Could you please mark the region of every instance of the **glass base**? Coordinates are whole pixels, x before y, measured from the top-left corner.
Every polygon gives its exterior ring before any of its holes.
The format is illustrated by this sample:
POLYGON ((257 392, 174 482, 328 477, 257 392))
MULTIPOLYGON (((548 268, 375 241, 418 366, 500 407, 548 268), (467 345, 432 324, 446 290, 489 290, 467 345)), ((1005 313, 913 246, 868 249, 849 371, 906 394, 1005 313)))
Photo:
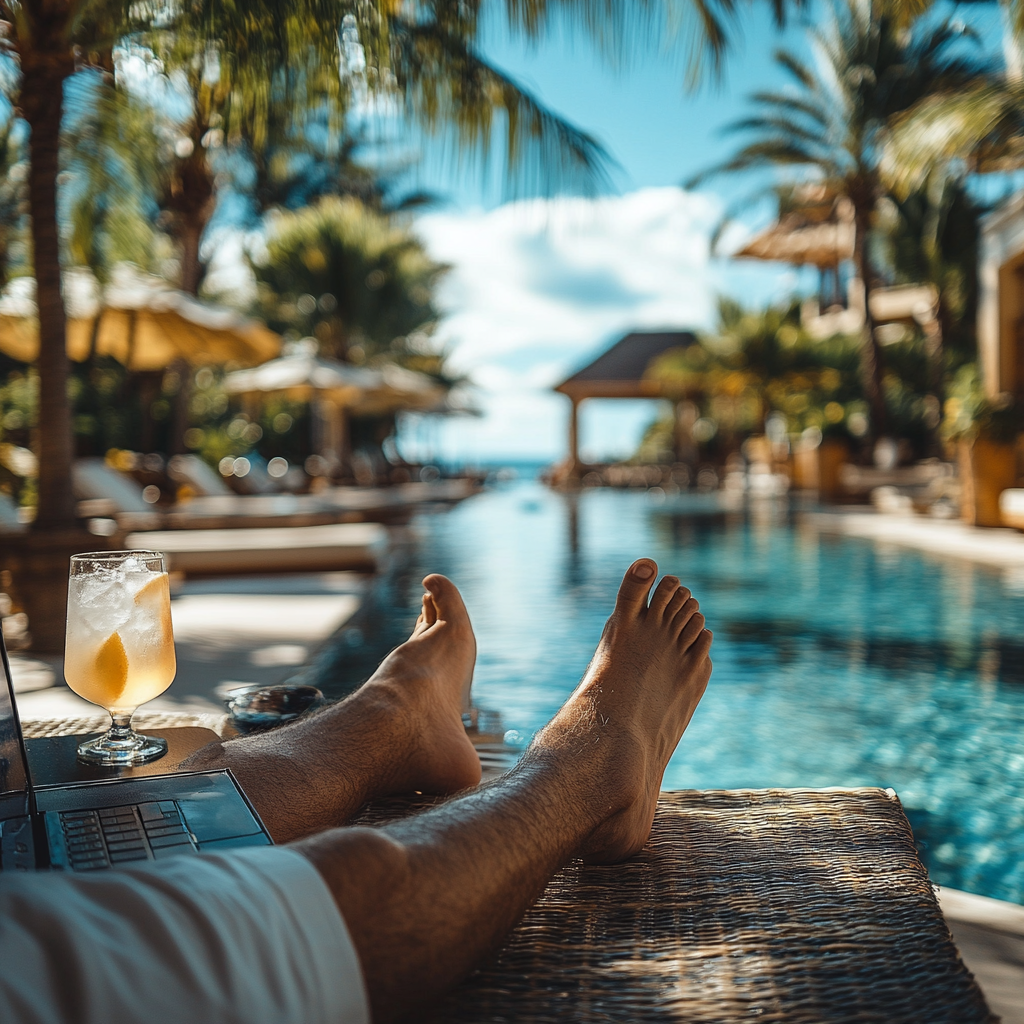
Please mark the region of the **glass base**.
POLYGON ((119 729, 116 726, 103 735, 82 743, 77 750, 78 760, 88 764, 123 767, 142 765, 159 759, 167 753, 168 745, 165 739, 136 733, 130 729, 119 729))

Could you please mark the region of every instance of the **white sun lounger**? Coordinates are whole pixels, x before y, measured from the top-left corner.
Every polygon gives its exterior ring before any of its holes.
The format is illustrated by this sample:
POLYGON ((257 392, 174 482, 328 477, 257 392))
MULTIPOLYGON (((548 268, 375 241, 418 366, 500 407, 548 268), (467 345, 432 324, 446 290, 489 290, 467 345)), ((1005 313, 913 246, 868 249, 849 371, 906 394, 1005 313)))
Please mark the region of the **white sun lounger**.
POLYGON ((382 525, 374 523, 349 523, 300 527, 236 528, 217 530, 198 530, 148 531, 130 534, 125 541, 128 548, 163 551, 167 556, 169 570, 194 575, 207 575, 296 571, 376 570, 388 547, 388 532, 382 525))

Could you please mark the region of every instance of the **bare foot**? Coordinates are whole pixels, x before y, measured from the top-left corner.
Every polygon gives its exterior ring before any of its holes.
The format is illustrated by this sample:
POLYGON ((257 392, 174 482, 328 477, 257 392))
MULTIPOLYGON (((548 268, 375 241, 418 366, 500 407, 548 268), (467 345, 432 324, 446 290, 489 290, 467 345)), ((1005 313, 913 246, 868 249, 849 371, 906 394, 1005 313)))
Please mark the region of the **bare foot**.
POLYGON ((583 680, 549 726, 537 737, 540 747, 575 748, 577 765, 584 780, 581 798, 594 801, 601 820, 581 853, 592 862, 613 862, 638 853, 649 836, 664 771, 706 688, 712 669, 709 653, 712 639, 695 599, 676 577, 664 576, 647 605, 658 567, 651 559, 641 559, 630 567, 620 587, 614 609, 583 680))
POLYGON ((461 715, 469 709, 470 691, 476 654, 476 643, 468 613, 457 587, 444 576, 434 574, 425 578, 422 609, 410 639, 389 654, 362 690, 367 696, 376 691, 384 697, 405 720, 406 754, 394 765, 393 792, 417 791, 447 794, 477 785, 482 777, 479 758, 465 731, 461 715))

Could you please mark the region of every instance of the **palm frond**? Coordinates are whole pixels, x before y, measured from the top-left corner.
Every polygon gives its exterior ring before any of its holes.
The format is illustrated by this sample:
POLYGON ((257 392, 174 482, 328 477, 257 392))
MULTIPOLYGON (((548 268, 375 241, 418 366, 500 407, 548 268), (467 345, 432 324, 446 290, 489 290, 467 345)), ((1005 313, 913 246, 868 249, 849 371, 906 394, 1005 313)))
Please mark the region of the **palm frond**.
POLYGON ((722 133, 755 132, 761 140, 772 137, 786 139, 805 145, 810 150, 825 154, 832 148, 827 135, 823 135, 803 126, 782 115, 760 115, 733 122, 724 128, 722 133))
POLYGON ((776 49, 773 54, 773 60, 793 77, 798 85, 809 91, 815 90, 818 84, 814 73, 792 52, 782 49, 776 49))
POLYGON ((545 107, 537 98, 460 39, 447 34, 437 26, 396 21, 391 32, 398 89, 412 114, 433 133, 450 130, 463 153, 486 154, 497 126, 503 122, 508 188, 513 192, 526 188, 538 188, 547 192, 575 186, 591 193, 607 188, 611 158, 597 140, 545 107))
POLYGON ((988 82, 969 90, 930 97, 894 121, 889 131, 881 164, 883 174, 892 189, 901 197, 921 187, 935 169, 959 160, 978 169, 1004 169, 1007 163, 1018 166, 1024 132, 1024 89, 1012 83, 988 82))
POLYGON ((785 112, 802 115, 822 127, 828 126, 834 119, 833 112, 824 103, 780 93, 766 92, 754 92, 750 98, 752 103, 759 106, 774 106, 785 112))

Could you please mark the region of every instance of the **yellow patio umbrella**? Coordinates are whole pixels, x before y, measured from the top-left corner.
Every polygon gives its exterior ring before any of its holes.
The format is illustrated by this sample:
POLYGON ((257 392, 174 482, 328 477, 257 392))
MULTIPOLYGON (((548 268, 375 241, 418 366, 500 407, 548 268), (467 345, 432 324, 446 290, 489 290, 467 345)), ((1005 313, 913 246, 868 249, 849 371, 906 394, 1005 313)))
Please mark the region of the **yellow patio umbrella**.
POLYGON ((433 411, 443 406, 447 389, 426 375, 391 365, 380 368, 359 367, 319 356, 313 338, 287 344, 281 357, 251 369, 243 369, 227 374, 224 381, 225 391, 252 399, 257 395, 278 394, 309 404, 315 416, 318 453, 332 466, 344 460, 348 442, 348 416, 386 415, 401 410, 433 411))
POLYGON ((228 393, 250 395, 277 393, 298 401, 326 400, 343 407, 352 415, 367 416, 388 414, 399 410, 430 411, 442 408, 447 392, 445 386, 429 376, 394 365, 377 368, 361 367, 317 355, 317 343, 310 338, 287 345, 281 357, 254 368, 235 371, 225 377, 224 386, 228 393))
MULTIPOLYGON (((272 358, 279 352, 282 338, 261 324, 227 308, 214 306, 169 287, 162 279, 143 274, 128 265, 116 268, 112 281, 102 292, 88 271, 72 271, 65 275, 64 286, 67 313, 67 352, 71 359, 82 362, 92 354, 114 357, 131 371, 163 370, 180 359, 192 365, 233 363, 250 366, 272 358)), ((0 351, 25 363, 36 359, 39 345, 33 279, 15 279, 0 302, 0 351)))
POLYGON ((358 416, 388 415, 401 411, 433 412, 442 410, 448 390, 444 385, 427 375, 395 365, 386 365, 372 372, 376 378, 372 386, 366 388, 361 396, 350 405, 350 414, 358 416))
POLYGON ((250 369, 237 370, 226 375, 223 386, 228 393, 249 396, 268 394, 279 394, 298 402, 327 400, 339 405, 348 405, 359 400, 363 394, 378 386, 381 378, 377 372, 319 356, 316 343, 311 338, 286 345, 280 357, 250 369))

